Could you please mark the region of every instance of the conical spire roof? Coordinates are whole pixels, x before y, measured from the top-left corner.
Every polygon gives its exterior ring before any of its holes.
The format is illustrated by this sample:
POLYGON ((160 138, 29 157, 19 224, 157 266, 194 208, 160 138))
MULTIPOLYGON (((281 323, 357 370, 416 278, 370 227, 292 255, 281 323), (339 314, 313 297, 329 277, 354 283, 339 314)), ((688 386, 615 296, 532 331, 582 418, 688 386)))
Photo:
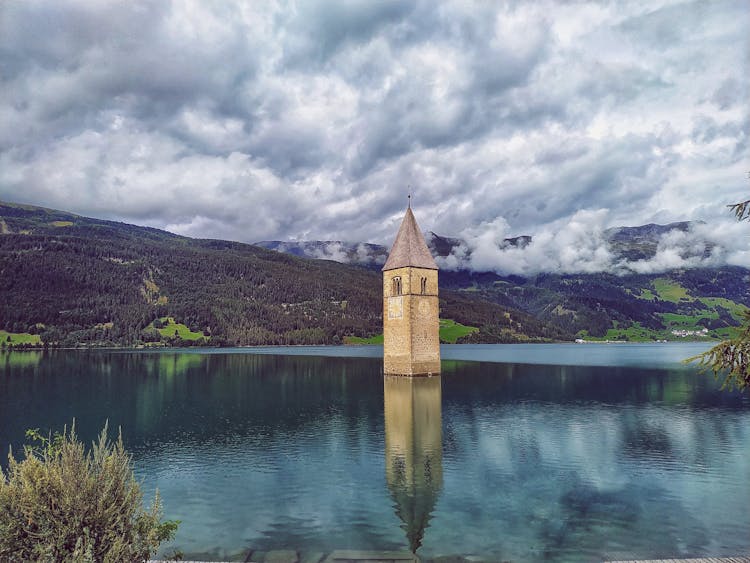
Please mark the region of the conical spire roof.
POLYGON ((408 207, 405 215, 387 260, 382 269, 383 271, 406 267, 415 267, 438 270, 438 268, 425 241, 424 237, 417 224, 416 220, 410 207, 408 207))

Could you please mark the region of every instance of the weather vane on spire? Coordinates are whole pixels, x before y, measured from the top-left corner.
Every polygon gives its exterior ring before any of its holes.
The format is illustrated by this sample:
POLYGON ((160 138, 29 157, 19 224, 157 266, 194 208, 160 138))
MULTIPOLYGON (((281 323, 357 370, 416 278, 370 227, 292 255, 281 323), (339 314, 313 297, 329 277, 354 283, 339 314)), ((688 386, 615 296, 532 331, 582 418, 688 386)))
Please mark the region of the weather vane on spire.
POLYGON ((408 202, 408 206, 409 210, 411 206, 411 187, 409 184, 408 189, 408 196, 407 194, 408 202))

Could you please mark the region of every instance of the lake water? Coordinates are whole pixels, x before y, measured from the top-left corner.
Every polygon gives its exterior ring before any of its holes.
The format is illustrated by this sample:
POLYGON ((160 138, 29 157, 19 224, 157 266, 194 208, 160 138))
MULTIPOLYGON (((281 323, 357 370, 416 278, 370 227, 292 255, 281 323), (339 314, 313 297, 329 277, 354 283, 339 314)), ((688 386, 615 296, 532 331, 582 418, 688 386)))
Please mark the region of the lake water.
POLYGON ((734 555, 750 553, 750 397, 719 391, 716 381, 679 361, 706 349, 706 344, 445 346, 442 377, 416 380, 382 378, 379 347, 322 347, 163 351, 76 351, 0 353, 0 451, 20 450, 26 428, 58 429, 75 418, 80 438, 91 441, 108 419, 111 427, 120 426, 148 498, 159 488, 166 518, 182 520, 174 546, 190 557, 227 558, 246 551, 291 548, 306 552, 339 549, 415 549, 424 559, 457 554, 486 560, 565 561, 734 555))

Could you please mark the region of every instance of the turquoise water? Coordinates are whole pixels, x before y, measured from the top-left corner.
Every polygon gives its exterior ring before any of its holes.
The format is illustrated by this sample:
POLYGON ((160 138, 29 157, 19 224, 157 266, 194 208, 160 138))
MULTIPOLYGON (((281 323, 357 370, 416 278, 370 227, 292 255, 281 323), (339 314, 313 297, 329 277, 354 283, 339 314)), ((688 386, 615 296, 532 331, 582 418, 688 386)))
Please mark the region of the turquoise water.
POLYGON ((706 344, 617 345, 446 346, 441 378, 394 382, 383 379, 377 347, 243 349, 226 351, 17 352, 0 354, 0 450, 21 445, 26 427, 60 428, 75 417, 80 437, 90 441, 108 418, 111 426, 120 426, 148 498, 158 486, 166 517, 183 520, 173 546, 192 556, 228 557, 248 549, 417 549, 420 556, 473 555, 484 560, 563 561, 733 555, 750 552, 750 398, 719 391, 714 381, 679 361, 706 348, 706 344))
MULTIPOLYGON (((520 363, 540 365, 611 366, 618 367, 632 366, 651 367, 680 367, 685 358, 694 356, 710 348, 711 344, 704 342, 688 342, 684 343, 552 344, 505 344, 501 345, 481 344, 441 345, 441 357, 445 360, 481 361, 507 363, 520 363)), ((184 350, 185 353, 207 354, 246 353, 269 355, 301 355, 305 356, 383 358, 383 345, 363 345, 359 346, 312 346, 266 347, 184 350)))

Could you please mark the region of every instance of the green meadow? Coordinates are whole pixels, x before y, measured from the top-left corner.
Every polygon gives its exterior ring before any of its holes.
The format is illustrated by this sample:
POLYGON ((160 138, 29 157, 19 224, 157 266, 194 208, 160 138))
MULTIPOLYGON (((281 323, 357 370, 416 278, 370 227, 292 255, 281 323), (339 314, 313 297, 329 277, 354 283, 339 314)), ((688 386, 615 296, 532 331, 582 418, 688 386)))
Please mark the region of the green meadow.
POLYGON ((7 345, 21 345, 26 344, 33 345, 37 345, 41 344, 41 339, 39 335, 27 333, 11 333, 0 329, 0 342, 4 342, 7 345))
MULTIPOLYGON (((477 327, 467 326, 456 322, 451 319, 441 319, 439 331, 440 342, 445 343, 455 343, 461 338, 479 330, 477 327)), ((383 333, 367 338, 362 338, 353 336, 349 336, 344 339, 345 344, 354 344, 358 345, 365 344, 383 344, 383 333)))
POLYGON ((175 322, 174 317, 164 317, 159 319, 164 326, 160 328, 155 327, 153 322, 148 325, 144 330, 149 331, 157 331, 162 337, 167 338, 179 337, 179 339, 193 341, 202 338, 208 340, 210 337, 201 332, 196 332, 192 331, 184 324, 175 322))
POLYGON ((344 337, 344 344, 365 345, 372 345, 383 344, 384 338, 383 334, 381 333, 368 338, 365 338, 353 336, 348 336, 344 337))
POLYGON ((456 343, 461 338, 479 330, 477 327, 467 326, 456 322, 451 319, 440 319, 440 341, 446 343, 456 343))
POLYGON ((692 300, 686 289, 677 283, 664 278, 656 278, 652 283, 659 298, 665 301, 669 301, 674 303, 678 303, 682 300, 692 300))

